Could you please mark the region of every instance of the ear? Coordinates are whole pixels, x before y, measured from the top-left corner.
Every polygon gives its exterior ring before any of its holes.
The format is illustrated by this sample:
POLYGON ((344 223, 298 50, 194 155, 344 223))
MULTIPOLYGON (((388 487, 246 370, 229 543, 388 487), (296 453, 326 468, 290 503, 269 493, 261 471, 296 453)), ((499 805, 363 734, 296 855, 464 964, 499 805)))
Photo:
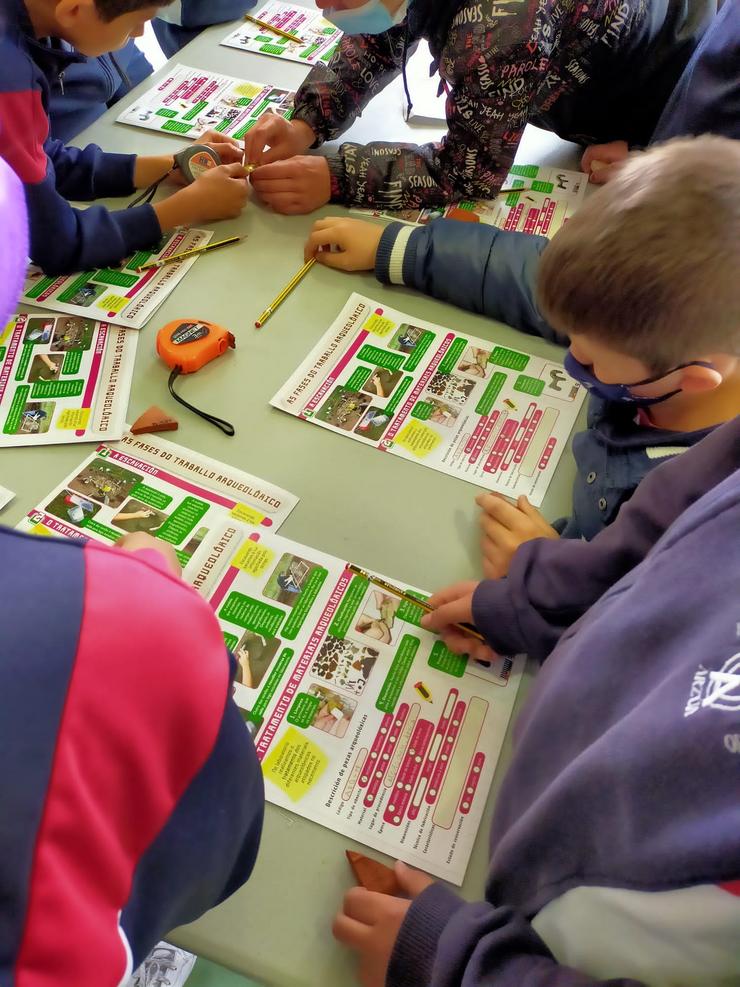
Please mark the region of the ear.
POLYGON ((713 390, 722 384, 724 377, 720 371, 712 367, 692 365, 683 369, 678 383, 683 392, 696 394, 713 390))
POLYGON ((94 11, 94 0, 57 0, 54 13, 55 18, 60 28, 60 34, 66 37, 68 33, 73 33, 79 23, 81 15, 94 11))

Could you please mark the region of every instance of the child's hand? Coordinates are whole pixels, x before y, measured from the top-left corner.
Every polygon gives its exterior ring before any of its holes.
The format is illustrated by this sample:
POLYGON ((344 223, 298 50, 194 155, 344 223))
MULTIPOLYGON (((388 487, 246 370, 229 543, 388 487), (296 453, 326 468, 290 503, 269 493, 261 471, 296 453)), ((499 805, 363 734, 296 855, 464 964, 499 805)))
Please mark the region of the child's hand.
POLYGON ((279 213, 292 215, 309 213, 329 202, 331 194, 331 180, 328 164, 325 158, 320 156, 302 155, 258 167, 251 174, 252 187, 264 202, 279 213))
POLYGON ((191 185, 177 194, 174 199, 187 198, 186 208, 188 215, 186 223, 209 222, 217 220, 238 218, 249 198, 249 186, 246 180, 246 171, 241 164, 227 164, 208 170, 191 185))
POLYGON ((208 130, 196 139, 196 143, 208 146, 217 152, 221 160, 221 164, 242 164, 243 160, 243 149, 242 144, 233 138, 212 130, 208 130))
POLYGON ((392 951, 400 929, 412 900, 433 883, 432 878, 399 862, 395 867, 396 877, 404 893, 408 895, 408 899, 368 891, 361 887, 352 888, 345 896, 342 909, 334 918, 333 931, 335 938, 357 953, 359 983, 364 987, 384 987, 392 951))
POLYGON ((459 623, 470 623, 473 619, 472 607, 473 595, 479 584, 475 581, 463 581, 439 591, 429 598, 428 603, 435 608, 433 612, 425 615, 421 621, 422 628, 439 633, 447 647, 456 654, 467 655, 476 660, 490 664, 498 656, 488 645, 452 626, 459 623))
POLYGON ((181 567, 174 548, 171 544, 162 541, 146 533, 140 532, 125 535, 116 542, 116 547, 122 550, 130 552, 147 551, 153 551, 161 555, 171 573, 180 577, 182 573, 181 567))
POLYGON ((610 180, 617 172, 622 163, 627 157, 629 153, 629 145, 624 141, 615 141, 605 144, 589 146, 581 159, 581 170, 590 176, 589 181, 595 184, 603 184, 610 180))
POLYGON ((307 262, 313 256, 320 264, 345 271, 356 271, 373 270, 379 243, 385 227, 380 225, 360 220, 337 217, 330 217, 316 222, 304 247, 304 258, 307 262), (331 252, 329 247, 338 247, 338 252, 331 252))
POLYGON ((525 495, 519 497, 516 506, 497 494, 487 493, 476 496, 476 502, 482 509, 479 521, 482 531, 483 570, 486 578, 497 579, 507 575, 512 558, 520 545, 533 539, 543 537, 557 539, 560 535, 545 519, 539 511, 531 505, 525 495))
POLYGON ((289 120, 275 113, 265 113, 247 134, 244 141, 245 163, 260 166, 302 154, 316 142, 316 135, 309 125, 299 120, 289 120))

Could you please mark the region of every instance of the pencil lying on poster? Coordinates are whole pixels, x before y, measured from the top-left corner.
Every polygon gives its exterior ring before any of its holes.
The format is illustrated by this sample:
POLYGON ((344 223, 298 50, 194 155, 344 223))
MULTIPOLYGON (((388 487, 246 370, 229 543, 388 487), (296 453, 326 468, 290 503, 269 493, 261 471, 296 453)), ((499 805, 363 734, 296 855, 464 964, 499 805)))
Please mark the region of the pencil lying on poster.
POLYGON ((160 268, 168 264, 202 254, 219 248, 225 246, 235 244, 247 238, 243 236, 236 236, 219 241, 211 243, 172 255, 171 256, 147 263, 136 268, 136 273, 142 273, 148 270, 160 268))
POLYGON ((260 329, 274 312, 292 292, 313 266, 315 262, 315 258, 310 258, 297 273, 268 307, 263 312, 255 323, 255 328, 260 329))
MULTIPOLYGON (((347 569, 356 575, 367 580, 392 595, 396 596, 409 603, 417 606, 429 613, 433 612, 435 608, 431 606, 424 600, 413 596, 381 578, 370 574, 353 564, 347 563, 347 569)), ((467 623, 457 623, 452 626, 460 631, 485 643, 485 638, 475 627, 467 623)))
POLYGON ((263 29, 268 30, 288 40, 296 42, 300 44, 306 44, 299 36, 287 32, 267 22, 248 14, 244 14, 244 19, 258 26, 263 29))

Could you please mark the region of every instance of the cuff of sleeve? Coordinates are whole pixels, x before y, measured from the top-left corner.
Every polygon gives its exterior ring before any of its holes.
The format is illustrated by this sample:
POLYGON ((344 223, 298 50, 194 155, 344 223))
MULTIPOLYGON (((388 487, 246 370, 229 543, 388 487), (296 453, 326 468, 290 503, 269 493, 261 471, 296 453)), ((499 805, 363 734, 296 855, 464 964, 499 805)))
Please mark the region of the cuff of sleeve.
POLYGON ((124 249, 126 254, 145 248, 157 243, 162 236, 162 232, 158 218, 154 209, 149 203, 129 209, 116 211, 112 214, 120 231, 124 244, 124 249))
POLYGON ((516 616, 516 611, 509 598, 509 580, 505 577, 501 579, 487 579, 480 582, 473 595, 472 606, 474 624, 484 636, 487 642, 497 653, 505 655, 520 653, 526 649, 520 633, 516 616))
POLYGON ((392 952, 387 974, 385 987, 418 987, 431 982, 432 969, 440 936, 456 911, 465 903, 452 892, 440 884, 433 884, 414 900, 401 927, 392 952))
POLYGON ((385 284, 401 284, 405 283, 403 275, 406 250, 413 227, 398 223, 392 223, 387 226, 382 235, 376 256, 375 274, 378 280, 385 284))
POLYGON ((327 155, 326 159, 329 167, 331 183, 331 202, 346 202, 346 186, 344 164, 343 160, 340 156, 334 155, 331 156, 327 155))
POLYGON ((322 125, 324 122, 322 118, 312 113, 308 107, 300 107, 299 109, 295 109, 291 117, 292 120, 300 120, 308 125, 316 135, 316 141, 311 145, 311 149, 317 149, 324 143, 327 138, 326 134, 322 132, 322 125))
POLYGON ((135 191, 134 178, 136 155, 107 152, 103 157, 101 166, 96 170, 95 179, 95 197, 99 198, 129 195, 135 191))

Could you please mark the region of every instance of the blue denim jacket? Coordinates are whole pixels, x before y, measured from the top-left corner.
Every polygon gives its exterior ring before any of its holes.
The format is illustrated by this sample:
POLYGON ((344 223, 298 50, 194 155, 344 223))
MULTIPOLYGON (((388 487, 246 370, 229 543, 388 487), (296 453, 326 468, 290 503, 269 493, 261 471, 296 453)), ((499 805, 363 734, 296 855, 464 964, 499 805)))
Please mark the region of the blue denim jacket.
MULTIPOLYGON (((536 274, 540 255, 548 240, 530 235, 504 231, 482 224, 477 226, 439 218, 423 228, 413 228, 394 222, 383 232, 376 260, 376 274, 380 282, 404 284, 451 303, 508 324, 523 331, 564 345, 568 342, 554 331, 537 309, 535 298, 536 274)), ((638 424, 635 407, 590 397, 587 430, 574 436, 572 447, 577 466, 572 515, 554 524, 564 537, 591 539, 614 519, 622 503, 629 499, 640 482, 654 467, 700 441, 712 428, 687 433, 668 431, 638 424)))

